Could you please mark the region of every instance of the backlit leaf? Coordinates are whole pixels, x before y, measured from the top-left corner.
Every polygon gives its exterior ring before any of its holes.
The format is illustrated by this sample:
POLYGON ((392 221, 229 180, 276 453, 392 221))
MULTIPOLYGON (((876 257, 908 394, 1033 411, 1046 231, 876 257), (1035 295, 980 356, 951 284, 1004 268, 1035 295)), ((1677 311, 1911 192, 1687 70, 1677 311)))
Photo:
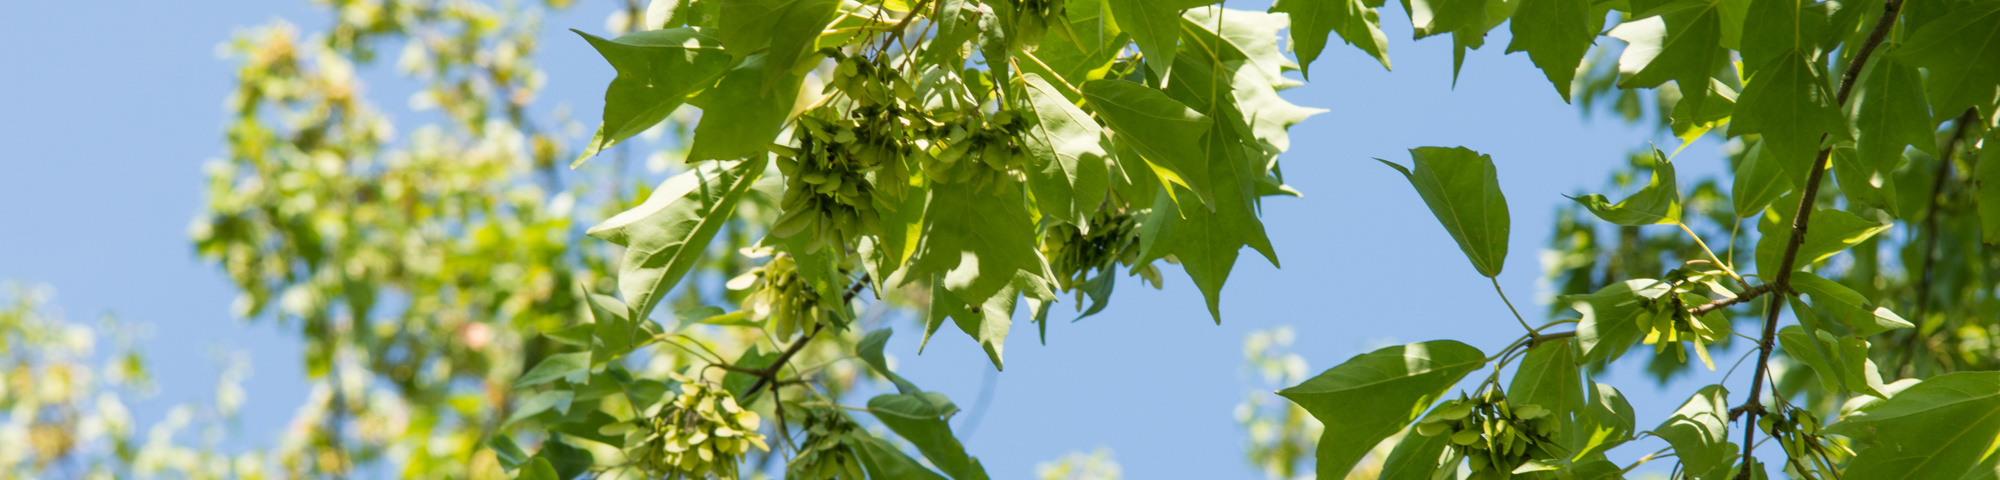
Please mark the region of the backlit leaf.
POLYGON ((1355 357, 1297 386, 1276 392, 1302 407, 1326 426, 1317 448, 1317 473, 1320 478, 1343 478, 1362 457, 1382 440, 1404 428, 1468 373, 1486 365, 1485 355, 1477 349, 1456 341, 1441 340, 1388 347, 1355 357))
POLYGON ((1410 150, 1415 162, 1414 171, 1385 160, 1376 159, 1404 174, 1414 186, 1427 205, 1482 275, 1495 278, 1501 271, 1506 257, 1510 221, 1505 199, 1500 190, 1491 157, 1462 147, 1420 147, 1410 150))
POLYGON ((758 157, 748 161, 704 164, 664 181, 643 204, 614 216, 589 230, 588 235, 627 247, 619 263, 618 278, 620 292, 629 306, 631 322, 644 322, 661 300, 693 267, 716 234, 733 215, 736 204, 769 163, 758 157))

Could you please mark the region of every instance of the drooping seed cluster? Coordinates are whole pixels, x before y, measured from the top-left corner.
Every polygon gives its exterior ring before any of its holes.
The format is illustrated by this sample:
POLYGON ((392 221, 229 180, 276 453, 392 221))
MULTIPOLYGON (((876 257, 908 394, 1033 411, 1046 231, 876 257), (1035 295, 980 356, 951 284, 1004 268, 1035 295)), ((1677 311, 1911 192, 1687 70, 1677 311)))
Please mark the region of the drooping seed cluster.
MULTIPOLYGON (((1561 457, 1549 435, 1558 427, 1558 419, 1549 410, 1537 405, 1512 405, 1496 390, 1489 389, 1477 396, 1448 401, 1433 410, 1416 425, 1415 432, 1425 436, 1447 435, 1450 440, 1451 460, 1444 465, 1455 465, 1459 458, 1467 459, 1474 478, 1503 478, 1530 461, 1555 459, 1561 457)), ((1457 473, 1455 468, 1439 469, 1439 473, 1457 473)))
POLYGON ((806 480, 864 480, 864 471, 856 454, 854 443, 860 435, 868 435, 837 409, 809 409, 802 426, 807 435, 795 456, 788 466, 787 478, 806 480))
POLYGON ((739 461, 754 446, 765 451, 770 449, 758 431, 762 418, 755 412, 740 407, 730 393, 709 382, 691 379, 676 374, 670 376, 680 384, 681 393, 668 402, 642 429, 632 431, 627 435, 643 435, 646 446, 633 461, 646 465, 651 471, 668 472, 687 478, 706 478, 711 475, 722 478, 737 478, 739 461))
POLYGON ((764 264, 728 282, 727 287, 733 290, 752 290, 740 303, 746 320, 763 324, 766 331, 780 339, 787 339, 823 324, 835 324, 837 313, 828 306, 838 305, 838 301, 829 301, 799 276, 796 259, 788 254, 779 254, 764 264))

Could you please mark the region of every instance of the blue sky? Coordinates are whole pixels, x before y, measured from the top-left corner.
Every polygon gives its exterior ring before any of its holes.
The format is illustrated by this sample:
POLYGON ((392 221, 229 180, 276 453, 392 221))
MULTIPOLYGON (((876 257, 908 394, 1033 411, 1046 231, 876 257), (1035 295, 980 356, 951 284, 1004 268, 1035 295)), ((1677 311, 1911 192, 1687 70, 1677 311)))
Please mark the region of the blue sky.
MULTIPOLYGON (((1223 324, 1212 324, 1197 289, 1173 266, 1164 292, 1124 281, 1107 312, 1079 323, 1051 325, 1046 346, 1037 345, 1033 326, 1021 321, 1009 341, 1007 371, 996 376, 991 405, 966 444, 998 478, 1027 478, 1036 464, 1072 451, 1111 448, 1129 478, 1260 478, 1239 453, 1245 440, 1230 413, 1255 381, 1244 372, 1241 341, 1252 330, 1290 324, 1298 333, 1294 348, 1318 371, 1377 345, 1451 337, 1492 352, 1520 334, 1518 326, 1401 176, 1370 158, 1408 162, 1408 147, 1461 145, 1494 155, 1513 218, 1510 254, 1499 280, 1527 316, 1542 313, 1539 257, 1563 194, 1596 191, 1629 150, 1652 141, 1668 147, 1678 142, 1652 129, 1626 127, 1607 116, 1591 123, 1559 98, 1524 54, 1503 55, 1507 28, 1496 29, 1483 51, 1471 52, 1454 90, 1448 38, 1412 42, 1405 13, 1393 5, 1381 11, 1395 72, 1336 40, 1315 64, 1313 83, 1284 93, 1295 103, 1331 110, 1293 128, 1294 149, 1283 157, 1286 179, 1306 196, 1266 200, 1264 218, 1283 270, 1246 251, 1222 293, 1223 324)), ((144 345, 159 371, 160 393, 136 409, 143 426, 159 419, 168 405, 208 399, 217 374, 216 352, 246 352, 253 361, 249 403, 235 432, 242 445, 267 445, 305 396, 300 340, 271 322, 245 323, 228 313, 234 292, 219 269, 196 260, 184 231, 202 203, 202 163, 222 153, 223 102, 230 89, 233 65, 215 53, 233 30, 282 18, 313 31, 328 20, 307 1, 211 0, 199 2, 9 2, 0 17, 0 144, 7 145, 0 196, 0 278, 52 285, 71 320, 89 320, 106 313, 154 326, 144 345)), ((587 1, 570 13, 547 18, 540 62, 551 74, 537 109, 571 108, 576 118, 595 119, 612 70, 566 28, 602 32, 604 15, 621 2, 587 1)), ((916 330, 905 325, 890 347, 908 378, 971 407, 991 366, 975 344, 948 328, 918 357, 916 330)), ((1622 389, 1638 410, 1640 426, 1656 425, 1699 386, 1721 377, 1702 371, 1661 389, 1639 371, 1639 355, 1601 379, 1622 389)), ((379 64, 362 72, 374 103, 403 106, 412 86, 379 64)), ((1713 141, 1689 148, 1676 159, 1684 179, 1713 174, 1724 164, 1713 141)), ((1616 459, 1628 460, 1657 448, 1652 442, 1624 447, 1616 459)), ((397 126, 409 128, 422 117, 402 111, 397 126)), ((1265 2, 1231 2, 1231 8, 1262 9, 1265 2)), ((1718 364, 1735 361, 1731 352, 1718 354, 1718 364)), ((1745 375, 1732 382, 1740 398, 1745 375)))

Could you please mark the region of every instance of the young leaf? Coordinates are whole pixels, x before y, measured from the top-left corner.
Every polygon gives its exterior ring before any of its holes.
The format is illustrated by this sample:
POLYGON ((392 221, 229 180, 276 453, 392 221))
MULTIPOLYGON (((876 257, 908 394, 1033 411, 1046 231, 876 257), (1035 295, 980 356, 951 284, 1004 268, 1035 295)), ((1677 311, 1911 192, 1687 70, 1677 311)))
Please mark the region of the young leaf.
POLYGON ((887 341, 893 332, 891 328, 885 327, 868 333, 863 339, 856 343, 855 350, 857 355, 878 374, 890 380, 897 388, 899 392, 904 394, 921 393, 920 389, 889 369, 883 353, 887 341))
POLYGON ((1505 53, 1526 51, 1534 65, 1542 71, 1566 103, 1571 100, 1571 89, 1576 70, 1597 36, 1591 21, 1592 8, 1590 0, 1522 0, 1509 23, 1513 38, 1505 53))
POLYGON ((723 51, 718 41, 687 28, 635 32, 611 41, 572 29, 587 40, 618 72, 606 90, 602 126, 571 167, 576 166, 602 150, 640 133, 660 122, 695 93, 712 85, 728 67, 731 56, 723 51))
POLYGON ((1805 54, 1793 51, 1779 56, 1749 79, 1738 101, 1729 129, 1729 136, 1761 134, 1767 151, 1795 185, 1804 185, 1820 149, 1822 136, 1844 137, 1848 131, 1834 98, 1816 68, 1805 54))
POLYGON ((1897 60, 1930 71, 1925 84, 1934 114, 1947 117, 1972 107, 1991 112, 2000 86, 2000 2, 1969 2, 1957 11, 1941 19, 1922 26, 1890 55, 1897 60))
POLYGON ((1485 354, 1475 348, 1456 341, 1441 340, 1388 347, 1355 357, 1297 386, 1276 392, 1302 407, 1326 426, 1317 448, 1317 475, 1321 478, 1343 478, 1366 453, 1382 440, 1402 429, 1468 373, 1486 365, 1485 354))
MULTIPOLYGON (((1120 80, 1097 80, 1084 83, 1082 89, 1088 103, 1118 136, 1124 137, 1123 143, 1134 147, 1144 156, 1177 176, 1207 204, 1212 202, 1207 160, 1198 141, 1210 127, 1212 120, 1159 91, 1136 83, 1120 80)), ((1120 163, 1130 161, 1121 155, 1120 163)))
POLYGON ((736 204, 768 164, 762 157, 741 162, 705 164, 664 181, 642 205, 618 214, 589 230, 586 234, 626 247, 619 264, 618 280, 621 294, 629 304, 631 321, 644 323, 660 301, 694 265, 715 235, 733 214, 736 204))
POLYGON ((1761 140, 1750 144, 1734 174, 1732 190, 1732 201, 1736 215, 1740 218, 1748 218, 1763 212, 1765 206, 1792 190, 1793 186, 1782 170, 1770 157, 1761 140))
POLYGON ((1737 446, 1727 440, 1729 417, 1726 389, 1719 385, 1712 385, 1702 389, 1691 398, 1665 422, 1652 432, 1670 444, 1691 477, 1705 478, 1713 471, 1730 467, 1730 460, 1737 446))
POLYGON ((1632 226, 1656 224, 1679 223, 1682 212, 1679 190, 1676 181, 1674 168, 1663 152, 1656 149, 1653 153, 1656 161, 1652 171, 1652 178, 1648 185, 1633 195, 1615 205, 1611 205, 1604 196, 1595 194, 1572 199, 1600 218, 1614 224, 1632 226))
POLYGON ((1843 474, 1846 478, 1888 478, 1892 479, 1961 478, 1987 455, 2000 429, 2000 372, 1960 372, 1933 377, 1846 417, 1823 431, 1828 434, 1849 436, 1867 448, 1860 449, 1843 474))
POLYGON ((1344 42, 1353 45, 1377 59, 1386 69, 1390 68, 1386 36, 1381 30, 1377 9, 1383 4, 1380 0, 1276 0, 1269 11, 1287 13, 1292 23, 1291 40, 1300 63, 1302 74, 1309 78, 1309 67, 1322 53, 1331 33, 1337 33, 1344 42))
POLYGON ((959 410, 947 397, 938 393, 927 392, 912 394, 879 395, 868 401, 868 410, 889 429, 914 444, 923 456, 954 480, 985 480, 988 476, 976 459, 968 455, 960 441, 954 437, 946 420, 959 410))
POLYGON ((1434 214, 1462 249, 1477 271, 1487 277, 1495 277, 1501 272, 1506 256, 1510 222, 1505 199, 1500 190, 1491 157, 1462 147, 1421 147, 1410 150, 1414 161, 1414 171, 1385 160, 1376 159, 1405 175, 1434 214))
POLYGON ((1037 74, 1025 72, 1022 76, 1027 100, 1021 106, 1031 112, 1034 120, 1025 136, 1024 148, 1035 160, 1027 169, 1027 184, 1042 212, 1086 229, 1088 220, 1110 190, 1109 154, 1101 145, 1102 132, 1091 116, 1065 98, 1054 86, 1037 74))
POLYGON ((1582 362, 1612 361, 1616 359, 1643 337, 1644 332, 1639 325, 1640 316, 1653 314, 1643 305, 1649 300, 1660 298, 1672 290, 1665 282, 1653 279, 1633 279, 1608 285, 1593 293, 1585 295, 1567 295, 1556 298, 1557 303, 1570 306, 1582 315, 1577 327, 1577 339, 1582 352, 1582 362))

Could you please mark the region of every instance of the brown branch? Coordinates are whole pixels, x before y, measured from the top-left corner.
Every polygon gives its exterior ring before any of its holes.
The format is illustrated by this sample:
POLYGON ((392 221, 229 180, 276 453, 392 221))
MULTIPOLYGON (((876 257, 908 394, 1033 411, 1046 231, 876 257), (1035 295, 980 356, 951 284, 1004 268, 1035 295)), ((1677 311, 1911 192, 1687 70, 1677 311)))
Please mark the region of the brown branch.
POLYGON ((1750 287, 1735 297, 1717 300, 1697 306, 1690 310, 1691 314, 1697 317, 1741 303, 1747 302, 1774 290, 1773 284, 1762 284, 1750 287))
MULTIPOLYGON (((1978 120, 1977 109, 1969 109, 1957 119, 1953 136, 1942 150, 1935 173, 1933 189, 1929 197, 1922 229, 1919 233, 1927 232, 1922 258, 1921 275, 1918 280, 1912 318, 1922 322, 1928 307, 1935 252, 1939 232, 1936 226, 1939 197, 1944 194, 1944 188, 1949 179, 1951 168, 1951 159, 1960 143, 1964 141, 1970 126, 1978 120)), ((1904 339, 1903 354, 1908 355, 1910 360, 1915 361, 1914 343, 1922 334, 1913 330, 1904 339)), ((1899 365, 1896 369, 1899 373, 1903 368, 1899 365)))
MULTIPOLYGON (((1769 283, 1775 291, 1789 291, 1789 282, 1799 249, 1804 242, 1820 185, 1824 179, 1831 148, 1826 148, 1819 152, 1810 170, 1793 223, 1793 228, 1774 279, 1769 283)), ((1753 458, 1757 417, 1764 411, 1760 399, 1768 369, 1768 362, 1773 349, 1778 318, 1785 302, 1771 301, 1758 346, 1759 358, 1752 380, 1752 389, 1745 401, 1744 442, 1741 456, 1748 462, 1753 458)), ((1841 79, 1836 97, 1838 106, 1843 106, 1848 102, 1856 80, 1872 55, 1894 27, 1904 0, 1888 0, 1884 6, 1884 12, 1850 61, 1841 79)), ((1736 480, 1749 480, 1753 473, 1745 467, 1736 476, 1736 480)))
MULTIPOLYGON (((746 400, 767 385, 777 381, 776 377, 789 360, 805 347, 823 328, 816 324, 810 332, 796 340, 790 345, 769 365, 759 370, 757 374, 758 378, 745 392, 743 396, 746 400)), ((843 296, 843 305, 854 298, 869 282, 868 274, 863 274, 847 291, 843 296)))

